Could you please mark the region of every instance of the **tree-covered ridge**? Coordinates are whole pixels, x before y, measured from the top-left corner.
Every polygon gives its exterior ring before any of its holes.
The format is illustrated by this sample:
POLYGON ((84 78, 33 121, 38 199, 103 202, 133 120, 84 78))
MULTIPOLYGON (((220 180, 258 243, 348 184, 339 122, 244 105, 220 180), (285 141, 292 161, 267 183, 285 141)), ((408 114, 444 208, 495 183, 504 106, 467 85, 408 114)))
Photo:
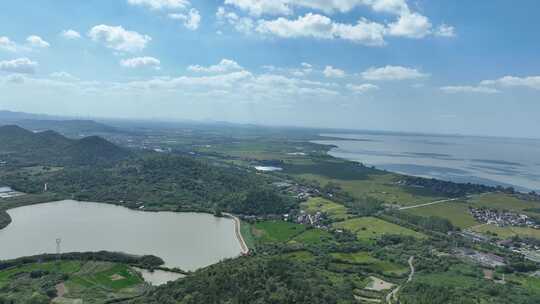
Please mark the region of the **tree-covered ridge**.
POLYGON ((72 166, 56 171, 31 175, 20 171, 0 176, 0 183, 7 184, 20 191, 27 193, 41 193, 44 184, 48 184, 48 191, 61 195, 66 198, 119 204, 138 209, 143 203, 146 209, 215 212, 220 210, 244 214, 276 214, 287 212, 292 206, 292 201, 276 193, 268 184, 267 179, 250 171, 233 167, 226 167, 184 156, 152 153, 148 155, 130 159, 111 167, 90 167, 72 166))
POLYGON ((85 138, 78 140, 69 139, 53 131, 48 131, 36 133, 27 130, 14 125, 9 125, 0 127, 0 159, 13 166, 38 164, 45 165, 97 165, 110 164, 127 158, 130 154, 128 151, 113 144, 99 137, 94 136, 85 138))
POLYGON ((196 272, 187 279, 168 284, 134 303, 157 303, 161 304, 178 303, 186 304, 215 303, 259 304, 266 303, 282 304, 291 303, 299 304, 306 303, 314 304, 355 303, 351 292, 341 292, 349 286, 334 285, 329 279, 323 276, 319 270, 309 265, 289 259, 274 257, 246 257, 220 263, 196 272))

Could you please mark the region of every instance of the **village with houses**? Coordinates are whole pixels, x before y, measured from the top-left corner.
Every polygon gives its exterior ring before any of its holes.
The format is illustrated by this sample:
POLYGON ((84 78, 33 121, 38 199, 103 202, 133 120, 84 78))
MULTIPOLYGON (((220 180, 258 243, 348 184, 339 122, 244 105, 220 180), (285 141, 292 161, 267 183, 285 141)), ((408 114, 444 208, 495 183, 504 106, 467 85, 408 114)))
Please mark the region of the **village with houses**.
POLYGON ((504 211, 499 211, 494 209, 478 208, 469 208, 469 213, 478 221, 482 223, 494 225, 498 227, 506 227, 510 226, 519 227, 525 227, 537 229, 540 229, 540 223, 537 222, 532 218, 524 214, 520 214, 504 211))

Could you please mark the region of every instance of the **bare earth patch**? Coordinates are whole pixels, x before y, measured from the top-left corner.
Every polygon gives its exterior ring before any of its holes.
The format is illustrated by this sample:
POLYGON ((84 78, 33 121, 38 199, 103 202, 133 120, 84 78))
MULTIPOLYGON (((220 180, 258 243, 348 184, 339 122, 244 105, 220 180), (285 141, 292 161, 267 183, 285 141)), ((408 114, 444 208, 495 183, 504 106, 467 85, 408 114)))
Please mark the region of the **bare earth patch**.
POLYGON ((118 274, 114 274, 110 276, 110 279, 113 281, 118 281, 126 279, 126 278, 121 275, 118 274))
POLYGON ((483 270, 484 278, 488 280, 493 280, 494 278, 494 272, 491 270, 485 269, 483 270))
POLYGON ((371 283, 364 289, 368 290, 377 291, 381 291, 388 290, 394 287, 394 284, 387 282, 375 277, 371 276, 370 279, 371 279, 371 283))
POLYGON ((66 287, 64 283, 60 283, 56 285, 57 297, 61 298, 62 297, 67 293, 67 291, 66 287))
POLYGON ((54 298, 51 303, 60 304, 82 304, 84 300, 80 299, 72 299, 63 297, 68 293, 68 290, 64 283, 60 283, 55 286, 57 293, 57 297, 54 298))

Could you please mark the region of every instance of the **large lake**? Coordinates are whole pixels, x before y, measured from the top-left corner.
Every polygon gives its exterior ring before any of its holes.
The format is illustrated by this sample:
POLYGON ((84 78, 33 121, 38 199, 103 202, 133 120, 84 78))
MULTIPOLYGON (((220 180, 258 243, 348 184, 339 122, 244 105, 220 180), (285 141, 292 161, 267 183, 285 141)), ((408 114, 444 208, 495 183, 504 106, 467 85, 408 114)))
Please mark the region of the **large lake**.
POLYGON ((0 260, 46 253, 56 253, 56 239, 61 237, 61 252, 99 251, 103 250, 141 255, 152 254, 161 257, 169 267, 179 267, 185 270, 194 270, 218 262, 222 259, 236 257, 241 253, 241 247, 235 235, 234 221, 226 218, 217 218, 208 214, 160 212, 143 212, 112 205, 95 203, 70 201, 56 202, 17 208, 8 211, 13 221, 9 226, 0 231, 0 260))
POLYGON ((540 190, 540 139, 528 139, 458 136, 412 135, 365 132, 356 134, 321 134, 327 136, 342 138, 344 140, 335 140, 315 141, 318 143, 336 145, 329 153, 333 156, 361 162, 367 165, 371 165, 390 171, 412 175, 436 178, 458 182, 469 182, 493 185, 513 186, 521 191, 540 190))

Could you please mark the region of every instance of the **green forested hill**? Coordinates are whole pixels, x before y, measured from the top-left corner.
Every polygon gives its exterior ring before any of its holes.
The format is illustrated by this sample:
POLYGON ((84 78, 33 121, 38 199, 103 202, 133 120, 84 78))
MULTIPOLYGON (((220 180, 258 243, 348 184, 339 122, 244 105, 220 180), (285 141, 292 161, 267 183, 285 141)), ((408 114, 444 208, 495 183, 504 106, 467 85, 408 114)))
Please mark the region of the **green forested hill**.
POLYGON ((8 185, 24 193, 42 193, 44 184, 48 184, 48 190, 63 197, 120 204, 138 209, 143 201, 146 209, 218 212, 222 210, 236 213, 253 214, 276 214, 286 212, 291 208, 292 201, 281 196, 267 186, 266 179, 250 171, 233 166, 219 165, 191 157, 153 153, 134 153, 119 147, 100 137, 92 136, 77 140, 69 139, 53 131, 34 133, 17 126, 0 126, 0 160, 7 160, 12 169, 0 175, 0 184, 8 185), (53 171, 48 166, 57 166, 53 171))
POLYGON ((32 164, 49 165, 64 165, 68 164, 89 165, 107 163, 117 161, 129 157, 129 152, 99 137, 89 137, 78 140, 73 140, 65 137, 53 131, 48 131, 35 133, 14 125, 9 125, 0 127, 0 158, 15 164, 28 165, 32 164))
POLYGON ((251 172, 232 167, 221 167, 199 160, 187 157, 172 155, 153 154, 145 156, 134 157, 112 166, 67 166, 62 169, 29 176, 25 171, 18 171, 8 174, 0 175, 0 184, 7 184, 20 191, 27 193, 40 193, 47 182, 49 191, 68 198, 101 202, 112 202, 134 208, 139 206, 139 202, 144 202, 145 209, 189 211, 204 211, 211 212, 220 210, 238 213, 257 214, 271 214, 287 212, 293 202, 277 194, 268 187, 266 179, 251 172))
POLYGON ((350 286, 339 284, 334 284, 317 269, 309 265, 289 259, 274 257, 270 258, 246 257, 231 261, 217 264, 199 271, 184 280, 180 280, 158 289, 150 295, 139 300, 134 303, 166 304, 179 303, 183 304, 218 303, 227 303, 248 304, 267 303, 284 304, 288 303, 303 304, 318 304, 355 303, 350 286))

